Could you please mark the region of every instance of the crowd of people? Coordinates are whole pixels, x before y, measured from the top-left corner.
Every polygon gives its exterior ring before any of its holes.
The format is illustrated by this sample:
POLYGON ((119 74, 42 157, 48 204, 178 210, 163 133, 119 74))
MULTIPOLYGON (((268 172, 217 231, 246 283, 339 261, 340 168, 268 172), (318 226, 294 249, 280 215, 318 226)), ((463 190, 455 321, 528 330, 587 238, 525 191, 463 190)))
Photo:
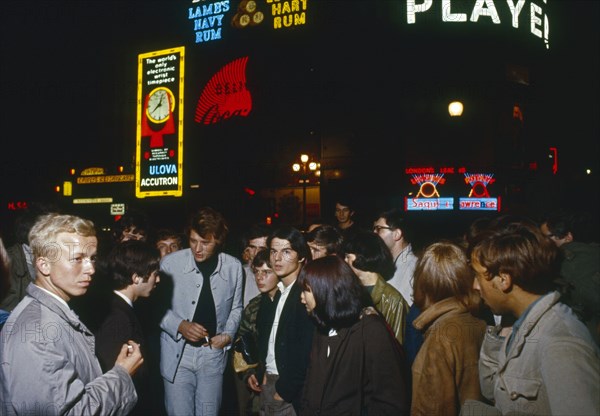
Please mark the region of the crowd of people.
POLYGON ((387 209, 365 223, 357 222, 352 201, 340 198, 335 204, 335 219, 330 223, 321 219, 303 229, 287 224, 255 224, 237 232, 241 239, 238 252, 229 251, 230 227, 222 213, 206 205, 193 211, 180 231, 156 225, 142 211, 130 211, 116 222, 109 242, 99 236, 92 220, 56 211, 25 213, 15 224, 14 244, 6 248, 0 239, 0 415, 265 415, 488 415, 499 414, 570 415, 600 415, 600 247, 586 231, 581 215, 561 213, 534 218, 507 214, 477 218, 459 236, 435 239, 422 247, 412 247, 417 230, 401 209, 387 209), (247 361, 242 368, 234 352, 247 361))

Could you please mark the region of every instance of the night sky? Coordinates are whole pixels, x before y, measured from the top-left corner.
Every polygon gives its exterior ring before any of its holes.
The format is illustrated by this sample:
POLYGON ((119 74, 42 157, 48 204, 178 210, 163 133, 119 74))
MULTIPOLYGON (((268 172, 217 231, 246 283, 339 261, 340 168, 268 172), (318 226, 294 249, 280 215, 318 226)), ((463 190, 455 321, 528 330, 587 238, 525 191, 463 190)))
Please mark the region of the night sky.
MULTIPOLYGON (((192 24, 186 13, 192 1, 6 1, 0 5, 0 76, 2 143, 1 150, 3 199, 22 198, 62 177, 70 167, 130 165, 134 154, 137 54, 178 46, 186 46, 189 66, 186 70, 186 136, 189 159, 203 166, 196 175, 215 183, 246 177, 249 184, 264 184, 264 176, 277 177, 301 151, 322 152, 323 138, 345 137, 359 160, 378 161, 374 176, 412 164, 459 163, 474 165, 474 158, 487 151, 480 138, 497 127, 489 120, 476 120, 477 112, 471 112, 472 131, 452 134, 450 125, 435 120, 446 116, 445 100, 455 92, 476 96, 489 107, 504 98, 504 63, 528 66, 531 85, 522 91, 527 104, 529 136, 536 146, 558 145, 565 168, 576 169, 588 162, 598 169, 599 117, 599 1, 548 0, 551 50, 545 51, 542 40, 511 29, 509 20, 494 28, 489 24, 454 26, 442 25, 440 15, 429 14, 420 25, 407 26, 401 14, 405 1, 309 1, 309 24, 299 29, 277 32, 263 28, 234 33, 225 40, 195 45, 192 24), (193 107, 204 84, 223 64, 244 54, 249 55, 248 77, 254 100, 253 117, 233 119, 219 126, 202 129, 192 122, 193 107), (398 11, 400 18, 389 17, 398 11)), ((452 2, 470 12, 474 1, 452 2)), ((498 10, 505 14, 506 2, 496 0, 498 10)))

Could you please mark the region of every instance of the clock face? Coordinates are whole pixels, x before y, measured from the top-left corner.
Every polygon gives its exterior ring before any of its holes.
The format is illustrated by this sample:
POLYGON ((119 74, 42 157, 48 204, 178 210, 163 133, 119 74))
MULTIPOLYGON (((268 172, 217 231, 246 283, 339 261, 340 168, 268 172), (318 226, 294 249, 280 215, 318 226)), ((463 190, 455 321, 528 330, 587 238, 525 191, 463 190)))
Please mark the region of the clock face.
POLYGON ((164 87, 159 87, 150 92, 146 110, 146 114, 149 120, 155 123, 161 123, 167 120, 174 108, 175 103, 173 93, 168 89, 164 87))

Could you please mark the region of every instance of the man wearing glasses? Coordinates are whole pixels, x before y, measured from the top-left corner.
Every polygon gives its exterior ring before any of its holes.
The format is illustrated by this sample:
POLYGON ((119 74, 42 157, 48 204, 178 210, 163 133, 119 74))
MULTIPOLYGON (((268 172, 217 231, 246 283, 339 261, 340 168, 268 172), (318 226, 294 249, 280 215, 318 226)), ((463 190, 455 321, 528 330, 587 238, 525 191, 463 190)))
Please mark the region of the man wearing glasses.
POLYGON ((303 266, 311 257, 309 248, 302 233, 293 227, 283 226, 272 233, 268 239, 267 244, 270 254, 270 263, 279 280, 278 287, 281 294, 278 302, 271 302, 264 296, 257 317, 258 346, 261 366, 258 374, 248 377, 248 386, 254 391, 260 393, 261 413, 293 416, 297 414, 308 363, 314 327, 300 298, 302 288, 295 283, 303 266))
POLYGON ((387 282, 400 292, 410 307, 413 302, 413 276, 416 265, 417 259, 412 250, 411 239, 411 234, 412 230, 409 223, 405 219, 401 210, 397 209, 391 209, 380 214, 373 227, 373 231, 380 236, 390 250, 392 254, 396 268, 393 277, 387 282))

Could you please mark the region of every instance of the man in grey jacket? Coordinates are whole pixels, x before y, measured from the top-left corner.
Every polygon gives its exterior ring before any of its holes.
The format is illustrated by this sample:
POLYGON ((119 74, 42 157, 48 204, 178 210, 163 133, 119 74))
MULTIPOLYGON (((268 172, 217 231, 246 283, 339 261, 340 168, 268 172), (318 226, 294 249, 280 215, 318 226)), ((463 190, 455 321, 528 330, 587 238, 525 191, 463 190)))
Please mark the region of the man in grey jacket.
MULTIPOLYGON (((586 327, 567 306, 559 302, 559 293, 553 290, 553 280, 558 275, 557 248, 533 223, 519 219, 491 230, 471 248, 471 263, 476 275, 474 287, 496 315, 511 314, 517 319, 511 328, 488 327, 482 347, 479 365, 482 393, 501 414, 562 415, 583 415, 600 414, 600 353, 586 327)), ((463 415, 493 414, 481 403, 468 401, 462 411, 463 415)))
POLYGON ((240 322, 242 309, 243 275, 241 261, 221 251, 229 230, 222 214, 207 206, 200 209, 190 217, 186 230, 190 248, 178 251, 165 256, 161 259, 161 271, 165 278, 171 278, 173 288, 171 304, 160 324, 162 330, 160 339, 161 351, 160 366, 165 388, 165 404, 168 415, 218 415, 221 405, 223 378, 229 348, 240 322))
POLYGON ((70 308, 67 302, 86 293, 95 270, 94 266, 97 248, 97 241, 94 224, 90 221, 71 215, 48 214, 39 218, 31 230, 29 237, 36 268, 36 280, 27 289, 27 294, 15 308, 0 333, 0 415, 38 414, 51 415, 80 415, 84 414, 127 415, 136 403, 137 397, 131 377, 143 361, 138 344, 131 342, 123 345, 114 367, 104 374, 94 353, 94 336, 70 308))

